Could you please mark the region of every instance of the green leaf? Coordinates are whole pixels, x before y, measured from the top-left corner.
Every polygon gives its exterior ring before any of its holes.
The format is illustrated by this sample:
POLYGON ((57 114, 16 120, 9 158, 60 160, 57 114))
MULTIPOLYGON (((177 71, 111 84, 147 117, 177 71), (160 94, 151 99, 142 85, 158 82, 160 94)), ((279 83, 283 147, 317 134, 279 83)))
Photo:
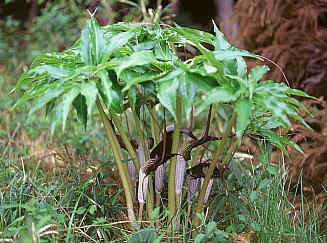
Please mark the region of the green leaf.
POLYGON ((85 97, 80 94, 74 99, 73 104, 77 112, 77 116, 80 121, 81 121, 84 126, 85 130, 86 129, 87 121, 87 108, 86 101, 85 97))
POLYGON ((87 116, 90 117, 91 117, 93 108, 95 104, 96 99, 98 94, 98 89, 97 89, 95 81, 91 80, 89 82, 85 82, 81 84, 81 96, 82 94, 85 98, 86 103, 87 107, 87 116))
POLYGON ((246 63, 242 57, 237 57, 234 59, 227 59, 223 61, 224 67, 224 74, 227 75, 238 76, 240 79, 245 80, 246 80, 247 67, 246 63))
POLYGON ((167 75, 157 81, 157 90, 158 92, 157 96, 161 104, 166 107, 171 114, 176 118, 175 110, 176 106, 176 98, 177 96, 181 97, 183 105, 183 109, 188 119, 189 119, 192 107, 196 96, 197 88, 194 84, 187 79, 185 74, 182 69, 176 69, 175 71, 171 72, 167 75))
POLYGON ((185 27, 181 27, 177 26, 179 27, 171 28, 170 31, 173 31, 185 36, 185 37, 190 39, 191 41, 194 40, 195 40, 196 43, 200 43, 204 42, 205 43, 212 44, 212 39, 213 41, 214 37, 212 34, 202 31, 185 27))
POLYGON ((95 205, 91 205, 89 208, 90 215, 91 213, 93 215, 95 212, 97 208, 97 206, 95 205))
POLYGON ((237 119, 236 134, 238 139, 242 138, 243 133, 247 127, 250 122, 250 119, 252 111, 252 104, 251 100, 244 98, 242 98, 237 100, 235 106, 235 110, 237 114, 237 119))
POLYGON ((76 210, 76 214, 83 214, 86 210, 86 208, 84 207, 80 207, 76 210))
POLYGON ((210 91, 205 99, 204 98, 203 105, 201 105, 201 107, 205 107, 211 104, 223 103, 227 103, 233 101, 235 101, 237 98, 233 89, 226 87, 216 87, 210 91))
POLYGON ((213 44, 215 48, 215 50, 226 50, 230 48, 231 46, 226 38, 223 34, 224 33, 220 32, 214 21, 212 20, 214 28, 214 31, 216 35, 213 41, 213 44))
POLYGON ((217 223, 212 221, 210 222, 206 225, 206 229, 208 235, 209 234, 215 230, 217 226, 217 223))
POLYGON ((29 71, 27 72, 26 72, 22 74, 17 82, 16 86, 15 86, 14 90, 16 90, 20 88, 24 85, 28 83, 33 81, 33 80, 37 79, 38 76, 41 76, 29 71))
POLYGON ((127 70, 121 72, 120 78, 126 82, 126 86, 122 89, 122 92, 127 91, 131 87, 136 84, 148 81, 152 81, 162 77, 166 75, 168 73, 166 72, 147 72, 143 74, 127 70))
POLYGON ((121 65, 119 66, 117 74, 119 78, 121 73, 125 69, 133 67, 142 66, 149 64, 152 62, 156 61, 151 51, 144 50, 142 51, 136 52, 131 55, 128 60, 121 65))
POLYGON ((122 32, 118 34, 115 34, 108 42, 104 48, 104 52, 102 56, 102 58, 100 62, 101 63, 107 62, 115 50, 125 45, 135 34, 134 32, 129 31, 127 32, 122 32))
POLYGON ((80 88, 78 87, 74 87, 66 93, 63 97, 62 105, 63 103, 62 110, 62 131, 64 131, 66 126, 66 123, 68 116, 72 103, 76 97, 77 97, 80 92, 80 88))
POLYGON ((94 64, 93 60, 92 59, 91 39, 91 20, 89 19, 86 23, 81 33, 81 56, 83 61, 86 65, 90 65, 94 64))
POLYGON ((258 199, 258 192, 254 191, 252 191, 250 195, 250 200, 253 202, 258 199))
POLYGON ((285 115, 285 111, 281 105, 283 103, 280 98, 272 96, 268 94, 260 94, 258 93, 254 95, 254 100, 257 102, 273 114, 290 127, 292 127, 292 126, 286 114, 285 115))
POLYGON ((258 189, 262 189, 266 188, 270 183, 271 185, 271 180, 267 179, 263 179, 262 182, 261 180, 258 186, 258 189))
POLYGON ((255 58, 261 60, 261 58, 254 54, 247 51, 238 49, 234 47, 231 49, 227 50, 213 51, 215 58, 220 61, 227 59, 234 59, 238 57, 243 57, 243 56, 255 58))
POLYGON ((53 99, 46 104, 46 116, 45 114, 46 118, 48 115, 53 109, 55 105, 56 98, 53 99))
POLYGON ((289 145, 293 147, 298 151, 303 154, 304 154, 303 150, 294 142, 290 140, 286 139, 288 138, 281 137, 280 140, 285 144, 289 145))
POLYGON ((276 132, 268 130, 260 130, 259 129, 258 134, 265 138, 271 143, 281 150, 286 153, 286 150, 282 142, 282 140, 281 138, 276 132))
MULTIPOLYGON (((29 116, 28 120, 35 111, 43 107, 44 106, 54 98, 58 97, 59 96, 63 93, 65 92, 72 87, 73 84, 71 83, 67 83, 63 84, 63 85, 59 83, 60 84, 53 85, 49 88, 45 90, 41 93, 38 95, 40 95, 36 100, 31 107, 29 112, 29 116)), ((19 101, 25 97, 23 96, 16 104, 22 103, 19 101)))
POLYGON ((199 243, 204 242, 204 241, 206 237, 206 235, 202 234, 197 234, 196 238, 194 240, 195 243, 199 243))
POLYGON ((104 34, 102 29, 101 29, 94 16, 91 16, 90 18, 91 38, 91 43, 92 57, 96 59, 92 62, 96 65, 102 63, 103 55, 104 57, 105 43, 104 34))
POLYGON ((101 80, 101 89, 105 97, 105 101, 107 105, 107 107, 117 113, 121 113, 123 112, 122 101, 122 96, 120 88, 116 80, 112 80, 109 76, 107 72, 102 70, 97 73, 97 74, 101 80))
POLYGON ((63 111, 62 113, 63 107, 63 103, 60 103, 56 108, 55 113, 54 120, 51 125, 51 137, 52 137, 56 128, 62 119, 62 117, 63 111))
POLYGON ((246 222, 246 217, 245 216, 241 214, 242 215, 238 215, 239 220, 243 222, 246 222))
POLYGON ((150 220, 153 221, 157 220, 160 212, 160 208, 158 207, 156 207, 152 212, 150 216, 150 220))
POLYGON ((60 66, 54 66, 46 64, 44 64, 42 65, 37 67, 30 70, 30 72, 40 74, 46 73, 47 74, 53 78, 56 79, 64 78, 70 75, 74 72, 73 70, 66 67, 60 66))
POLYGON ((191 113, 193 104, 196 96, 197 90, 197 86, 190 82, 186 79, 185 75, 184 75, 179 78, 179 83, 178 94, 182 99, 182 109, 184 110, 184 114, 186 114, 187 121, 188 119, 189 121, 191 113))
POLYGON ((254 231, 259 232, 261 230, 261 226, 256 222, 251 222, 250 227, 251 225, 251 227, 254 231))
POLYGON ((268 66, 262 65, 264 66, 258 66, 252 69, 248 76, 249 85, 250 93, 250 97, 251 99, 253 95, 253 91, 256 84, 263 76, 264 74, 270 70, 268 66))
POLYGON ((201 45, 201 39, 197 38, 196 34, 195 36, 196 31, 191 31, 187 30, 184 28, 179 27, 175 30, 179 33, 183 35, 191 41, 198 49, 207 59, 210 63, 210 64, 218 69, 218 73, 219 72, 223 69, 223 67, 222 63, 218 61, 215 57, 214 53, 208 50, 201 45))
POLYGON ((144 243, 150 242, 154 242, 157 237, 156 231, 152 228, 143 228, 134 233, 133 234, 130 239, 131 239, 130 241, 131 243, 135 243, 146 242, 144 243))
POLYGON ((269 173, 269 174, 273 175, 277 175, 278 173, 278 171, 276 167, 274 166, 269 166, 268 165, 267 170, 269 173))
POLYGON ((163 79, 159 80, 157 88, 157 96, 160 102, 173 116, 176 121, 176 98, 178 94, 179 82, 178 78, 180 77, 176 75, 181 75, 181 70, 177 70, 172 72, 163 78, 163 79), (171 77, 172 79, 168 78, 171 77))
POLYGON ((257 66, 251 70, 251 71, 248 76, 249 82, 255 84, 262 78, 264 74, 270 70, 268 66, 264 65, 260 66, 257 66))
POLYGON ((185 79, 189 81, 187 82, 191 82, 194 84, 200 89, 208 91, 212 90, 213 88, 217 86, 217 83, 215 79, 208 77, 199 75, 199 74, 188 72, 186 72, 186 76, 185 79))
POLYGON ((205 216, 204 213, 196 213, 196 215, 200 220, 201 221, 203 222, 205 220, 205 216))
POLYGON ((313 99, 318 100, 319 100, 319 99, 313 96, 311 96, 300 90, 294 89, 289 88, 289 87, 285 85, 287 84, 282 83, 278 83, 279 87, 283 87, 283 92, 290 95, 294 95, 304 97, 313 99))
POLYGON ((166 42, 161 42, 156 44, 154 50, 154 54, 155 58, 159 60, 170 61, 177 59, 178 59, 178 55, 177 57, 166 42))

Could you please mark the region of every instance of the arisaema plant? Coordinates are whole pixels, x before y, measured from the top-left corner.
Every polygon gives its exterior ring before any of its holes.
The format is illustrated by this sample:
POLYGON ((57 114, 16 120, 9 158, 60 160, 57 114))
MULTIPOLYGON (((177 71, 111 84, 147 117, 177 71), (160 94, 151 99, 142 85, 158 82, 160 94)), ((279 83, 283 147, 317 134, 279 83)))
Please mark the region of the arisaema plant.
POLYGON ((283 132, 292 129, 290 117, 307 124, 298 113, 298 108, 304 108, 294 96, 311 97, 301 91, 293 89, 282 83, 261 79, 270 68, 264 65, 248 70, 244 57, 261 59, 258 55, 232 47, 214 24, 214 35, 197 30, 181 27, 163 27, 158 24, 139 24, 119 23, 101 27, 92 15, 85 25, 79 38, 72 47, 62 52, 51 52, 37 57, 31 65, 29 71, 22 74, 15 89, 24 89, 24 93, 14 107, 33 99, 29 115, 44 107, 46 115, 52 120, 52 133, 61 123, 63 131, 66 127, 66 121, 73 114, 70 110, 75 110, 78 118, 86 128, 88 120, 97 112, 100 116, 124 189, 129 219, 134 227, 138 227, 134 205, 137 195, 140 202, 139 219, 143 218, 143 206, 146 202, 148 213, 153 210, 156 193, 156 205, 161 207, 160 198, 164 187, 168 187, 168 208, 170 212, 168 224, 175 224, 176 210, 181 204, 189 182, 192 186, 188 200, 196 195, 195 180, 202 179, 202 185, 195 204, 193 218, 193 238, 197 233, 200 220, 196 215, 202 212, 208 197, 209 188, 215 178, 221 177, 233 155, 241 143, 244 135, 249 134, 265 139, 285 152, 285 145, 292 145, 301 152, 300 148, 276 129, 283 127, 283 132), (226 111, 228 121, 222 134, 217 135, 210 125, 217 116, 217 107, 222 108, 226 111), (208 113, 207 120, 203 130, 193 131, 192 124, 194 114, 208 113), (191 46, 199 51, 199 55, 187 60, 182 50, 187 46, 191 46), (168 173, 168 183, 163 178, 164 173, 168 173), (208 149, 209 142, 214 149, 208 149), (137 180, 139 186, 135 195, 137 180), (122 161, 130 160, 128 165, 122 161), (207 155, 203 158, 203 150, 207 155), (130 134, 136 135, 133 139, 130 134))

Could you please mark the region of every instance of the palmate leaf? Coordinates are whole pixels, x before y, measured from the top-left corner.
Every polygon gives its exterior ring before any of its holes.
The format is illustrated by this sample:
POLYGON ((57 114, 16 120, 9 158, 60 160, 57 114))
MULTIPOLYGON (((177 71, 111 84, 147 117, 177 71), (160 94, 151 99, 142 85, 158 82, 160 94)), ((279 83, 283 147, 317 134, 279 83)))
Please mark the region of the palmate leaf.
POLYGON ((258 81, 262 78, 265 73, 269 71, 269 67, 264 65, 262 66, 258 66, 252 69, 248 76, 249 89, 250 93, 250 98, 252 98, 253 94, 254 87, 255 87, 258 81))
POLYGON ((156 61, 151 51, 144 50, 142 51, 136 52, 131 55, 128 60, 120 65, 117 72, 117 76, 120 77, 121 72, 126 69, 129 68, 134 67, 147 65, 155 61, 156 61))
POLYGON ((41 77, 36 74, 45 74, 50 76, 55 79, 58 79, 66 77, 74 72, 74 70, 72 69, 61 66, 57 66, 45 64, 36 67, 23 74, 20 78, 17 84, 15 89, 17 89, 36 78, 41 77))
POLYGON ((253 84, 254 85, 262 78, 264 74, 270 70, 268 66, 264 65, 257 66, 256 67, 252 69, 248 76, 248 78, 249 82, 253 84))
POLYGON ((80 40, 81 38, 81 45, 80 43, 81 50, 81 54, 82 60, 86 65, 90 65, 94 64, 94 61, 92 59, 91 37, 91 22, 89 19, 82 30, 80 40))
POLYGON ((241 139, 245 130, 250 122, 251 112, 252 114, 252 109, 253 105, 251 100, 248 98, 241 98, 237 100, 235 104, 235 110, 237 114, 236 130, 236 134, 238 139, 241 139))
POLYGON ((165 42, 160 42, 155 45, 154 51, 154 55, 156 59, 165 61, 169 61, 178 59, 178 56, 170 49, 169 45, 165 42))
POLYGON ((188 81, 185 74, 183 75, 185 76, 179 79, 179 84, 178 95, 182 98, 182 102, 183 106, 182 105, 183 110, 186 115, 187 120, 191 119, 190 118, 191 113, 193 104, 196 96, 197 90, 197 86, 191 82, 188 81))
POLYGON ((241 79, 246 81, 247 67, 245 60, 241 57, 235 57, 237 58, 223 60, 224 68, 224 74, 226 75, 230 75, 237 76, 241 79))
POLYGON ((104 63, 108 61, 112 55, 114 51, 123 46, 133 37, 135 36, 135 33, 133 32, 122 32, 113 36, 107 43, 103 50, 103 52, 104 52, 102 57, 100 63, 104 63))
POLYGON ((304 153, 300 147, 295 143, 282 136, 271 130, 261 130, 259 129, 256 133, 261 136, 265 138, 271 143, 284 152, 287 153, 284 144, 289 145, 293 147, 301 153, 304 154, 304 153))
POLYGON ((269 111, 273 114, 283 122, 289 127, 292 127, 291 123, 287 116, 287 115, 283 109, 280 105, 280 98, 272 96, 268 94, 254 94, 253 100, 269 111))
POLYGON ((63 103, 60 103, 56 106, 55 111, 54 118, 52 123, 51 126, 51 138, 53 135, 55 130, 58 125, 62 121, 62 117, 63 103))
POLYGON ((204 76, 200 76, 202 75, 196 73, 192 73, 193 70, 189 72, 186 72, 186 80, 188 80, 188 82, 192 83, 198 87, 198 89, 200 89, 208 91, 212 90, 213 88, 217 86, 217 83, 215 79, 211 77, 204 76))
POLYGON ((77 112, 77 116, 80 121, 81 121, 84 126, 85 130, 86 128, 88 115, 86 101, 85 97, 83 95, 79 94, 74 100, 73 102, 73 106, 74 106, 77 112))
POLYGON ((129 90, 132 86, 137 84, 140 83, 155 80, 160 78, 166 75, 168 73, 164 71, 164 72, 153 71, 144 73, 140 73, 128 70, 122 71, 120 78, 126 82, 126 86, 122 89, 122 92, 129 90))
POLYGON ((309 98, 317 100, 319 100, 315 97, 311 96, 300 90, 290 88, 284 83, 277 83, 271 80, 268 80, 261 82, 256 86, 256 90, 266 92, 270 92, 274 91, 276 93, 287 95, 294 95, 309 98))
POLYGON ((195 98, 197 90, 197 86, 191 82, 187 79, 187 75, 185 73, 182 69, 177 69, 164 77, 156 81, 157 85, 157 96, 161 104, 168 109, 168 110, 173 116, 176 120, 176 98, 177 96, 181 97, 183 105, 182 108, 188 119, 190 115, 191 111, 195 98))
POLYGON ((89 80, 91 81, 85 82, 81 85, 81 96, 82 94, 85 98, 85 102, 87 107, 87 116, 90 117, 91 117, 93 108, 95 104, 98 93, 98 90, 96 86, 96 82, 93 80, 89 80))
POLYGON ((211 90, 206 97, 203 102, 203 106, 202 104, 201 107, 205 107, 210 105, 212 104, 223 103, 227 103, 233 101, 234 101, 238 98, 237 97, 234 90, 228 87, 224 87, 223 86, 219 87, 216 87, 211 90))
POLYGON ((214 31, 216 35, 216 37, 213 41, 213 44, 215 48, 215 50, 226 50, 230 48, 231 46, 226 38, 223 34, 222 31, 221 33, 213 20, 214 31))
POLYGON ((86 23, 82 31, 81 38, 81 53, 82 59, 86 65, 96 65, 107 62, 115 50, 121 47, 127 43, 135 34, 134 32, 123 32, 112 35, 110 39, 105 38, 105 33, 103 29, 99 25, 92 14, 90 18, 86 23))
POLYGON ((62 121, 62 131, 64 131, 66 126, 66 123, 68 116, 72 103, 77 96, 79 95, 80 91, 80 87, 73 87, 72 89, 67 92, 67 93, 63 95, 62 108, 62 115, 61 113, 62 121))
POLYGON ((208 50, 201 45, 202 39, 198 37, 199 35, 198 31, 195 30, 191 31, 187 28, 178 27, 174 30, 178 33, 184 36, 189 40, 193 43, 192 44, 196 46, 197 48, 205 57, 210 63, 213 66, 217 68, 219 74, 220 73, 221 73, 223 69, 223 67, 222 63, 217 60, 214 55, 214 53, 208 50))
MULTIPOLYGON (((65 92, 73 87, 73 83, 68 83, 60 84, 62 83, 57 83, 53 85, 39 93, 36 93, 35 96, 39 96, 37 100, 35 101, 31 107, 29 112, 29 116, 28 120, 29 120, 32 114, 36 111, 44 106, 53 99, 59 96, 65 92)), ((21 102, 19 101, 15 104, 19 104, 21 102)), ((24 95, 23 97, 20 99, 24 99, 24 95)))
POLYGON ((255 89, 255 96, 259 103, 263 105, 270 111, 274 114, 290 127, 292 126, 288 119, 286 115, 290 116, 304 124, 307 128, 311 129, 311 128, 298 113, 298 109, 295 107, 297 106, 306 110, 307 110, 300 102, 289 96, 289 95, 294 93, 301 94, 306 97, 309 96, 302 91, 298 92, 290 88, 283 84, 277 84, 270 80, 259 83, 255 89))
POLYGON ((277 148, 286 153, 287 152, 284 145, 283 144, 281 140, 281 136, 279 136, 276 132, 269 130, 259 130, 255 133, 265 138, 271 143, 277 147, 277 148))
POLYGON ((261 60, 262 60, 261 58, 254 54, 247 51, 238 49, 234 47, 231 47, 231 48, 227 50, 223 50, 213 51, 215 58, 220 61, 228 59, 234 59, 238 57, 243 57, 243 56, 255 58, 261 60))
POLYGON ((122 101, 122 96, 121 89, 117 82, 117 80, 111 79, 108 74, 107 71, 102 70, 97 73, 97 74, 101 81, 100 86, 99 86, 104 95, 105 101, 107 105, 108 109, 112 110, 117 113, 121 113, 123 112, 122 101))
POLYGON ((51 111, 52 111, 55 106, 56 98, 55 98, 51 100, 46 104, 46 116, 45 114, 46 118, 51 111))
POLYGON ((184 73, 182 69, 178 69, 174 71, 169 73, 169 74, 162 78, 157 81, 157 96, 160 102, 173 116, 175 120, 177 119, 176 112, 176 98, 178 94, 179 83, 179 79, 182 74, 184 73))
POLYGON ((202 31, 185 27, 179 27, 179 26, 177 27, 171 28, 167 31, 171 32, 175 32, 184 36, 187 38, 189 37, 187 36, 192 36, 192 38, 188 40, 194 41, 194 45, 195 44, 205 43, 212 44, 214 37, 212 34, 202 31))
POLYGON ((91 33, 90 37, 91 51, 93 64, 97 64, 95 65, 102 63, 102 59, 104 55, 104 50, 106 43, 105 44, 104 33, 102 29, 101 29, 94 16, 91 15, 90 20, 89 18, 90 23, 91 33))

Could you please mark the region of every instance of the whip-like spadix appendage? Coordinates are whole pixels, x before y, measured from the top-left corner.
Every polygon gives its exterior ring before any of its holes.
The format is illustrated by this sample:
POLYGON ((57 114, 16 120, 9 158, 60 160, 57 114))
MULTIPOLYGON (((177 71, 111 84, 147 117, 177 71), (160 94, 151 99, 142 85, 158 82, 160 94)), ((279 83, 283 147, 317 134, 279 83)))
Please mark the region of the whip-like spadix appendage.
POLYGON ((186 161, 185 160, 182 156, 178 155, 177 157, 176 168, 175 186, 175 194, 179 194, 178 195, 182 193, 182 191, 184 179, 186 165, 186 161))

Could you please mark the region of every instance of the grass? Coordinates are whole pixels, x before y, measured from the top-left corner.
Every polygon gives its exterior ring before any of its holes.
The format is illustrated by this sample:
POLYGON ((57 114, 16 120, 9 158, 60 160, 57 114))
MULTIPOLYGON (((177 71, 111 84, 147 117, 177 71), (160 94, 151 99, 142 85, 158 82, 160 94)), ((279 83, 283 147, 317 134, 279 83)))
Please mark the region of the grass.
MULTIPOLYGON (((28 242, 58 242, 63 240, 67 242, 86 241, 92 242, 107 241, 119 242, 123 237, 131 242, 136 242, 141 239, 154 239, 162 235, 167 240, 172 240, 166 230, 166 226, 162 224, 159 229, 154 230, 149 222, 143 223, 143 229, 133 234, 126 223, 127 218, 126 211, 122 206, 122 191, 115 185, 119 180, 112 179, 114 174, 112 162, 98 162, 97 166, 85 160, 75 161, 77 168, 67 162, 66 168, 60 172, 49 172, 43 164, 42 160, 36 163, 26 164, 22 161, 10 159, 1 159, 0 164, 0 224, 1 240, 28 242)), ((202 228, 206 229, 213 226, 211 222, 216 222, 215 233, 205 233, 205 239, 213 239, 218 236, 221 241, 251 238, 251 242, 326 242, 326 224, 324 229, 323 224, 326 220, 323 214, 326 210, 326 205, 318 210, 315 205, 306 202, 301 189, 301 177, 297 186, 293 188, 287 183, 286 172, 273 169, 266 170, 263 166, 255 166, 235 160, 230 166, 231 172, 226 175, 223 183, 216 181, 214 185, 213 195, 204 215, 202 228), (295 194, 300 195, 300 207, 293 199, 295 194)), ((181 232, 175 242, 189 242, 189 235, 185 228, 186 204, 179 210, 182 219, 181 232)), ((165 209, 161 214, 153 215, 153 219, 165 217, 165 209)))

